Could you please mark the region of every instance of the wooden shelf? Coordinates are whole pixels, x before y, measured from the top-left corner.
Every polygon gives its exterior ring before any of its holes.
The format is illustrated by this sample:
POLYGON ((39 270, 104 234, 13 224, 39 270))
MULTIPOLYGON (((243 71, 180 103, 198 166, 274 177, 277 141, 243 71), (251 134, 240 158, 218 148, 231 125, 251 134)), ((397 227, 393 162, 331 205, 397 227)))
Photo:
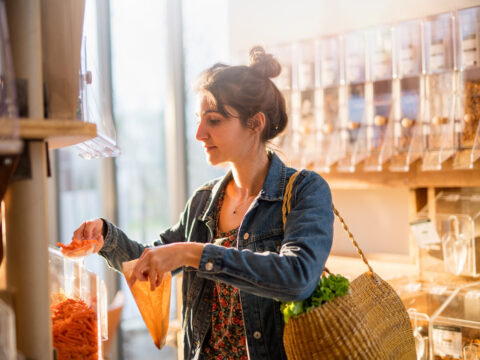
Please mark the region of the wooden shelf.
MULTIPOLYGON (((48 141, 50 149, 56 149, 77 144, 96 137, 97 133, 96 125, 75 120, 36 119, 22 118, 19 120, 20 130, 20 138, 28 140, 43 140, 48 141)), ((2 131, 0 129, 0 135, 2 135, 2 131)))
MULTIPOLYGON (((373 270, 383 278, 386 280, 392 279, 401 276, 414 276, 418 274, 418 270, 415 264, 411 263, 410 259, 408 255, 380 254, 366 254, 367 259, 373 270)), ((344 256, 332 254, 328 258, 326 266, 332 273, 341 274, 348 277, 352 280, 369 269, 358 256, 344 256)))
MULTIPOLYGON (((335 166, 330 173, 320 173, 330 185, 332 189, 367 189, 397 187, 419 188, 422 187, 467 187, 480 186, 480 164, 477 160, 473 169, 465 170, 457 170, 452 168, 452 159, 448 159, 443 165, 442 170, 438 171, 422 171, 420 160, 412 164, 409 172, 393 172, 386 170, 379 172, 367 172, 363 170, 359 170, 352 173, 337 172, 335 166)), ((356 167, 361 168, 362 164, 356 167)), ((388 163, 384 168, 388 168, 388 163)))

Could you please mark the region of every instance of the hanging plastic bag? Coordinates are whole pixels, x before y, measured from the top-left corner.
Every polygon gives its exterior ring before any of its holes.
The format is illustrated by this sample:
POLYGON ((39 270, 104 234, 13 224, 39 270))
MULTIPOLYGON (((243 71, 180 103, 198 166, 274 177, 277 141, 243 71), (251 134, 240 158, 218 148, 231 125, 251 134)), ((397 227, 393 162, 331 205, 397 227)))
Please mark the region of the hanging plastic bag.
POLYGON ((148 330, 157 348, 161 349, 165 344, 168 330, 169 322, 170 298, 171 294, 171 273, 165 273, 161 283, 155 290, 151 291, 149 281, 136 281, 134 285, 130 287, 130 279, 137 260, 126 262, 123 263, 123 272, 130 289, 141 314, 144 320, 148 330))

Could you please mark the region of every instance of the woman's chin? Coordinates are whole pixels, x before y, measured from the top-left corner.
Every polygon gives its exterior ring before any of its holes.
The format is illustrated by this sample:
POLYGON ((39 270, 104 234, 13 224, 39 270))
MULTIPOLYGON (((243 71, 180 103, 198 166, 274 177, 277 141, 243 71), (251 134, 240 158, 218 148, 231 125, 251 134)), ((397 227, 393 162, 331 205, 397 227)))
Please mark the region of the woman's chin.
POLYGON ((209 165, 214 166, 223 166, 227 165, 227 162, 225 161, 223 161, 213 156, 211 156, 207 155, 206 160, 209 165))

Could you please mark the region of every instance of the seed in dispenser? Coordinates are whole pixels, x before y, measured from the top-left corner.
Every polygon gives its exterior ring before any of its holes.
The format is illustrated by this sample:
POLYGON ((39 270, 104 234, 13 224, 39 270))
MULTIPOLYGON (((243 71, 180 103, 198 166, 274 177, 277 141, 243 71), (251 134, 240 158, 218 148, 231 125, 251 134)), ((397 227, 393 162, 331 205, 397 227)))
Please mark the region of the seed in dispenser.
POLYGON ((386 124, 388 119, 385 116, 377 115, 374 118, 374 122, 376 126, 382 126, 386 124))
POLYGON ((300 131, 302 134, 307 135, 305 134, 310 134, 311 132, 311 127, 307 124, 305 124, 301 126, 300 131))
POLYGON ((436 116, 432 118, 432 123, 435 125, 444 125, 448 122, 448 118, 439 116, 436 116))
POLYGON ((324 124, 322 129, 325 134, 331 134, 333 131, 333 125, 331 124, 324 124))
POLYGON ((348 129, 351 130, 355 130, 359 128, 360 126, 360 124, 356 122, 350 121, 348 124, 348 129))
POLYGON ((465 114, 464 118, 464 122, 468 124, 469 124, 473 123, 474 119, 474 116, 471 114, 465 114))
POLYGON ((403 128, 407 128, 411 127, 414 123, 414 120, 407 118, 409 117, 405 117, 401 120, 401 124, 403 128))

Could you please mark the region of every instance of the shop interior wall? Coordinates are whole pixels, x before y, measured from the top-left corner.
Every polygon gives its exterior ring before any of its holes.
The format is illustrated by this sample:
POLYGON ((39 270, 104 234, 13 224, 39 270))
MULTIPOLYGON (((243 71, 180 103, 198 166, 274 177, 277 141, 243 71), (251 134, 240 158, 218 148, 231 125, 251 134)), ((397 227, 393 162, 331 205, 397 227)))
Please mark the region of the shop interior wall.
MULTIPOLYGON (((397 21, 412 19, 461 8, 480 5, 480 0, 365 0, 361 1, 347 0, 261 0, 229 0, 229 11, 231 59, 247 56, 247 51, 251 46, 259 44, 265 46, 299 40, 311 39, 319 36, 344 32, 397 21)), ((407 188, 384 188, 363 190, 333 190, 333 199, 338 209, 342 213, 365 252, 378 253, 409 254, 409 213, 409 194, 407 188)), ((333 254, 353 254, 352 245, 336 221, 333 254)))

